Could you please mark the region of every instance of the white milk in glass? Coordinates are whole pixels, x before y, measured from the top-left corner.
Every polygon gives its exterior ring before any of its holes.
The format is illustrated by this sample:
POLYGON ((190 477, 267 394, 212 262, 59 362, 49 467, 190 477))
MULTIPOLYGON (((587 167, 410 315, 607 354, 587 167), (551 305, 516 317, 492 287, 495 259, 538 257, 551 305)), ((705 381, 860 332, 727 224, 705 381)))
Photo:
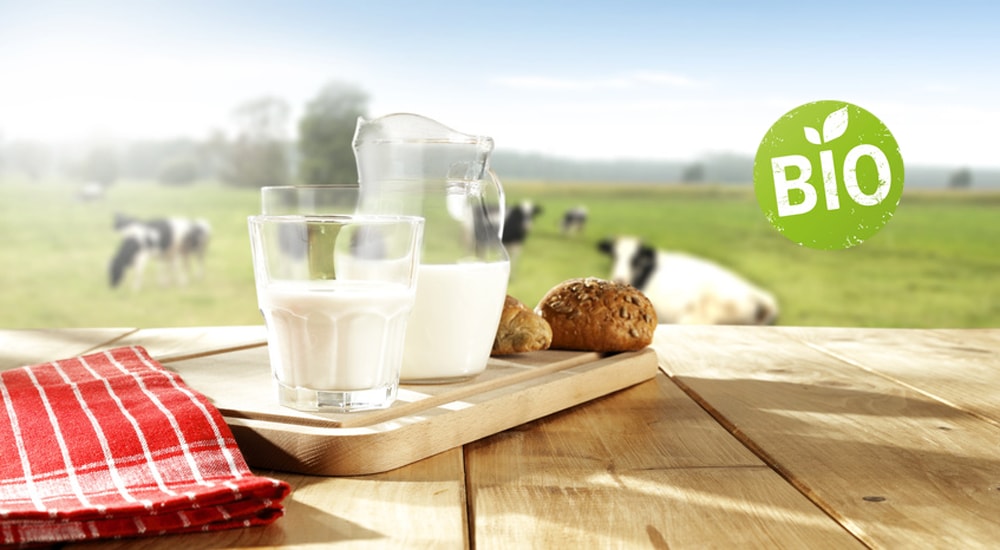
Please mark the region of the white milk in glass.
POLYGON ((485 369, 500 320, 508 281, 510 267, 509 262, 477 263, 419 265, 416 298, 406 333, 401 379, 408 382, 430 382, 469 377, 480 373, 485 369))
POLYGON ((414 302, 414 291, 400 284, 342 281, 311 281, 307 283, 275 283, 260 291, 259 303, 268 327, 270 361, 278 382, 287 387, 326 391, 350 391, 392 386, 401 363, 402 346, 408 314, 414 302))

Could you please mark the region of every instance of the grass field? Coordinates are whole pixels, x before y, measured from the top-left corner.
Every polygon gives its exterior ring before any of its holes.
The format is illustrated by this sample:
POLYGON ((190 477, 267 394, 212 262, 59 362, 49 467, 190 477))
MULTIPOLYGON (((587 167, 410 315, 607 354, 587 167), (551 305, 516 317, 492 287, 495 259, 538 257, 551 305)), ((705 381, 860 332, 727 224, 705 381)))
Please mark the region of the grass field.
MULTIPOLYGON (((819 251, 797 246, 773 230, 760 213, 750 186, 638 186, 507 181, 508 202, 530 199, 544 206, 512 275, 509 292, 532 306, 550 286, 570 277, 607 276, 611 261, 597 252, 595 244, 603 236, 625 233, 636 234, 660 246, 691 252, 716 260, 772 291, 781 302, 781 325, 893 327, 1000 327, 1000 192, 906 191, 893 220, 879 233, 853 250, 819 251), (591 218, 584 234, 570 238, 559 234, 561 212, 575 204, 586 204, 591 218)), ((74 198, 76 188, 65 184, 0 180, 0 277, 5 291, 0 295, 0 326, 10 328, 109 326, 141 327, 261 323, 254 293, 245 217, 259 209, 258 191, 207 184, 173 188, 146 183, 118 183, 100 201, 81 203, 74 198), (111 224, 116 210, 142 217, 178 214, 208 218, 214 228, 205 279, 183 288, 160 287, 155 265, 151 265, 142 292, 109 289, 108 264, 118 243, 111 224)))

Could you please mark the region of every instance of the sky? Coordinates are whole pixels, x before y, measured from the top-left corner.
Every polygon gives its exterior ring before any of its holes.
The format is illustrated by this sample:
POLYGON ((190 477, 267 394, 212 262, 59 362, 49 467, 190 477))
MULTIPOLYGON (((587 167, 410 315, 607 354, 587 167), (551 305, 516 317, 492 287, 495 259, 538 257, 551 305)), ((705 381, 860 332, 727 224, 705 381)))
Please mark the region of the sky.
POLYGON ((0 0, 0 141, 204 137, 228 126, 238 105, 266 96, 282 98, 293 108, 289 136, 304 105, 331 81, 354 84, 369 94, 369 115, 418 112, 464 132, 493 136, 498 150, 532 152, 578 159, 688 160, 715 154, 754 154, 769 126, 798 105, 828 99, 852 102, 879 117, 895 136, 906 164, 1000 168, 1000 2, 759 2, 585 1, 434 2, 305 0, 74 2, 0 0))

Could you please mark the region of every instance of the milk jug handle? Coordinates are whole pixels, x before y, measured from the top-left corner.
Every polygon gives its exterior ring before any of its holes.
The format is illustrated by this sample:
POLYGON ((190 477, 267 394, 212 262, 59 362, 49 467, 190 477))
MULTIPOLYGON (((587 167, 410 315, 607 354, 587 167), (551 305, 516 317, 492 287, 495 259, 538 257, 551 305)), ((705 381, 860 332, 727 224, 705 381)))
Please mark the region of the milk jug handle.
POLYGON ((492 168, 487 168, 488 180, 487 186, 492 186, 495 190, 497 196, 498 206, 498 220, 497 224, 498 232, 498 237, 502 239, 504 226, 506 218, 505 196, 502 185, 497 175, 492 168))

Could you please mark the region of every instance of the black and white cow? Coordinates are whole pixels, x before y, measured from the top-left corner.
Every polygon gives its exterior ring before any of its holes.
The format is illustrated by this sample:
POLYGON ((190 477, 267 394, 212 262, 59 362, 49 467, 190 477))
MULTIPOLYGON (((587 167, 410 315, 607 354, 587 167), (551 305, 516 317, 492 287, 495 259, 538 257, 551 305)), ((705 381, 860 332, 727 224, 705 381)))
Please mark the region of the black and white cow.
POLYGON ((512 266, 520 255, 524 243, 531 229, 534 219, 542 213, 542 207, 533 203, 529 199, 508 208, 503 227, 501 241, 508 253, 512 266))
POLYGON ((630 283, 644 293, 655 307, 659 323, 691 324, 761 325, 774 323, 778 315, 777 301, 772 295, 729 270, 708 260, 683 253, 655 249, 634 237, 624 236, 601 241, 598 246, 601 251, 611 256, 613 260, 611 275, 612 280, 630 283))
POLYGON ((163 264, 160 278, 164 284, 171 282, 180 285, 186 284, 190 275, 200 279, 204 273, 204 257, 211 231, 209 223, 203 219, 167 218, 144 221, 119 214, 115 217, 114 227, 122 238, 110 265, 110 284, 112 288, 118 287, 125 278, 127 271, 131 270, 133 290, 140 290, 147 262, 151 259, 160 260, 163 264))
POLYGON ((563 234, 568 236, 578 234, 582 232, 587 221, 588 213, 586 207, 582 205, 578 205, 566 211, 563 216, 561 228, 563 234))

